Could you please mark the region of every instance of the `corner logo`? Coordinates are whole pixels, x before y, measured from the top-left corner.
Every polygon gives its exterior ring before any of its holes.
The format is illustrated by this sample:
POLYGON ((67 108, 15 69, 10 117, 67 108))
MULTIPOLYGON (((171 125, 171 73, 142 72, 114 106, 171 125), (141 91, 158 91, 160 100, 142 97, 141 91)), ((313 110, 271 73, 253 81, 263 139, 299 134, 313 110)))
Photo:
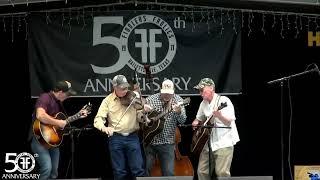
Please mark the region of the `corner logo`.
POLYGON ((304 165, 296 165, 294 166, 295 178, 293 179, 298 180, 320 180, 320 166, 316 165, 302 166, 304 165))
POLYGON ((320 33, 319 31, 314 33, 315 32, 309 31, 308 34, 308 46, 311 47, 313 46, 320 47, 320 33))
MULTIPOLYGON (((145 75, 144 64, 151 64, 150 70, 153 75, 164 70, 169 66, 176 54, 177 46, 175 35, 169 24, 159 17, 152 15, 148 15, 142 14, 130 19, 124 26, 119 38, 112 36, 102 36, 101 29, 102 31, 102 25, 107 24, 117 24, 123 26, 123 16, 94 17, 93 36, 93 45, 107 44, 112 45, 118 50, 119 54, 117 62, 111 66, 105 67, 98 66, 91 64, 93 71, 98 74, 110 74, 119 71, 126 65, 140 73, 145 75), (167 51, 162 58, 157 59, 157 57, 162 57, 158 54, 160 50, 166 49, 167 51), (130 53, 130 48, 140 49, 140 53, 130 53), (141 59, 141 63, 135 60, 137 59, 141 59)), ((136 49, 131 52, 138 52, 136 49)))
MULTIPOLYGON (((34 169, 35 165, 35 158, 30 154, 26 152, 24 152, 17 155, 17 153, 6 153, 5 162, 7 164, 13 164, 8 166, 13 167, 10 169, 5 169, 5 172, 9 174, 4 174, 2 175, 2 179, 38 179, 40 175, 38 174, 25 174, 30 172, 34 169), (23 174, 12 174, 16 172, 17 171, 23 174)), ((37 153, 36 155, 35 153, 35 157, 38 157, 37 153)))

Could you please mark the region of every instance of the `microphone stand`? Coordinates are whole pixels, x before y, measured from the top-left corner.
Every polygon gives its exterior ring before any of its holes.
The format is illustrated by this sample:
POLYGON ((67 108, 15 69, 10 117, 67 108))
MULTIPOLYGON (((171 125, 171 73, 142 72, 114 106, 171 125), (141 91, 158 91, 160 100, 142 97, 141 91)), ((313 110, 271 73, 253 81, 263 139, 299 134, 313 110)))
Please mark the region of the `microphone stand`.
POLYGON ((273 84, 280 82, 280 114, 280 125, 281 133, 280 131, 281 137, 281 180, 284 180, 284 139, 283 134, 284 134, 283 130, 284 128, 283 123, 284 116, 283 112, 284 107, 283 98, 283 87, 284 81, 290 80, 290 78, 291 78, 303 75, 309 73, 314 72, 318 72, 319 74, 319 70, 317 66, 316 67, 316 68, 310 70, 295 74, 270 81, 269 81, 266 83, 270 85, 273 84))
MULTIPOLYGON (((223 126, 207 125, 197 125, 192 127, 204 128, 208 128, 206 129, 210 130, 210 133, 208 135, 207 145, 209 150, 208 152, 209 158, 209 175, 210 179, 212 177, 211 168, 211 148, 210 144, 211 140, 210 138, 211 134, 211 130, 213 128, 221 128, 230 129, 232 128, 227 126, 223 126)), ((181 124, 177 126, 182 127, 189 127, 193 125, 191 124, 187 124, 185 125, 181 124)))
POLYGON ((85 130, 85 131, 94 129, 90 127, 79 128, 75 127, 70 127, 72 126, 66 128, 66 130, 68 130, 68 133, 66 134, 70 134, 71 144, 71 159, 69 162, 68 168, 69 170, 70 162, 71 161, 71 178, 75 178, 74 169, 75 171, 74 164, 74 155, 75 149, 74 134, 75 132, 79 132, 78 136, 79 138, 80 133, 85 130))

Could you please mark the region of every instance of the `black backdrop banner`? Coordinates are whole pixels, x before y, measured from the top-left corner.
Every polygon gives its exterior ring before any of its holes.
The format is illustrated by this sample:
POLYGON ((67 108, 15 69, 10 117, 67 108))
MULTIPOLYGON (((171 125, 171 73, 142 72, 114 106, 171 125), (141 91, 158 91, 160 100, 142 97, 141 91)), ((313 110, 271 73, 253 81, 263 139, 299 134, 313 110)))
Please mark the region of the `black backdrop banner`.
POLYGON ((227 94, 237 94, 241 92, 241 34, 239 30, 241 18, 237 15, 232 17, 217 13, 215 18, 203 21, 198 17, 182 16, 178 14, 169 12, 163 13, 140 11, 132 12, 122 11, 113 13, 87 14, 51 13, 46 15, 42 14, 31 14, 29 21, 28 48, 31 91, 31 96, 38 96, 41 92, 50 90, 56 81, 65 79, 71 81, 74 89, 78 92, 78 96, 104 96, 112 91, 111 79, 118 74, 126 75, 128 80, 136 78, 139 83, 143 94, 147 95, 151 93, 151 89, 158 92, 164 79, 171 79, 175 84, 176 93, 183 95, 194 95, 199 93, 193 88, 201 78, 210 77, 215 81, 217 93, 227 94), (146 76, 146 65, 150 67, 151 76, 146 76))

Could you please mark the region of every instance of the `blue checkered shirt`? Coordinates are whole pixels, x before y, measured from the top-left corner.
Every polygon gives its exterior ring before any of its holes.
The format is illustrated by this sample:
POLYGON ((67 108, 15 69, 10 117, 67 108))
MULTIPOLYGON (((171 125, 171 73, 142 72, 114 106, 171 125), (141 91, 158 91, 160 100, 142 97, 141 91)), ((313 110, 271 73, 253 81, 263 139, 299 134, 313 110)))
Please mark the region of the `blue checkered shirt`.
MULTIPOLYGON (((156 135, 152 141, 151 143, 152 145, 169 144, 174 144, 175 142, 175 129, 177 126, 177 124, 182 124, 186 121, 187 115, 186 117, 186 112, 184 106, 181 106, 181 113, 179 114, 175 112, 171 111, 166 115, 163 131, 156 135)), ((153 109, 159 112, 163 112, 165 104, 161 101, 160 97, 160 93, 157 93, 146 98, 147 104, 151 105, 153 109)), ((176 103, 180 102, 183 102, 183 99, 178 95, 174 94, 173 98, 172 99, 172 103, 178 104, 176 103)))

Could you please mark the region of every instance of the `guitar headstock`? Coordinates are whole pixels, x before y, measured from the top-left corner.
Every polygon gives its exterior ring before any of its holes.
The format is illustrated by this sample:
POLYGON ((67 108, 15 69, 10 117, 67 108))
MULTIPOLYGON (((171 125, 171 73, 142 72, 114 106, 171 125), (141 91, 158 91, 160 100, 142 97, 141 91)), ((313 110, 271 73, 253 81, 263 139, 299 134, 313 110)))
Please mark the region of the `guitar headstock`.
POLYGON ((189 97, 185 98, 184 98, 182 102, 178 102, 178 105, 183 106, 181 105, 185 106, 189 105, 191 101, 191 98, 189 97))
POLYGON ((222 102, 218 108, 218 110, 220 110, 226 107, 227 107, 227 102, 223 102, 223 104, 222 102))
POLYGON ((86 114, 90 114, 92 109, 92 104, 89 102, 88 104, 84 105, 82 109, 81 110, 85 111, 86 114))

